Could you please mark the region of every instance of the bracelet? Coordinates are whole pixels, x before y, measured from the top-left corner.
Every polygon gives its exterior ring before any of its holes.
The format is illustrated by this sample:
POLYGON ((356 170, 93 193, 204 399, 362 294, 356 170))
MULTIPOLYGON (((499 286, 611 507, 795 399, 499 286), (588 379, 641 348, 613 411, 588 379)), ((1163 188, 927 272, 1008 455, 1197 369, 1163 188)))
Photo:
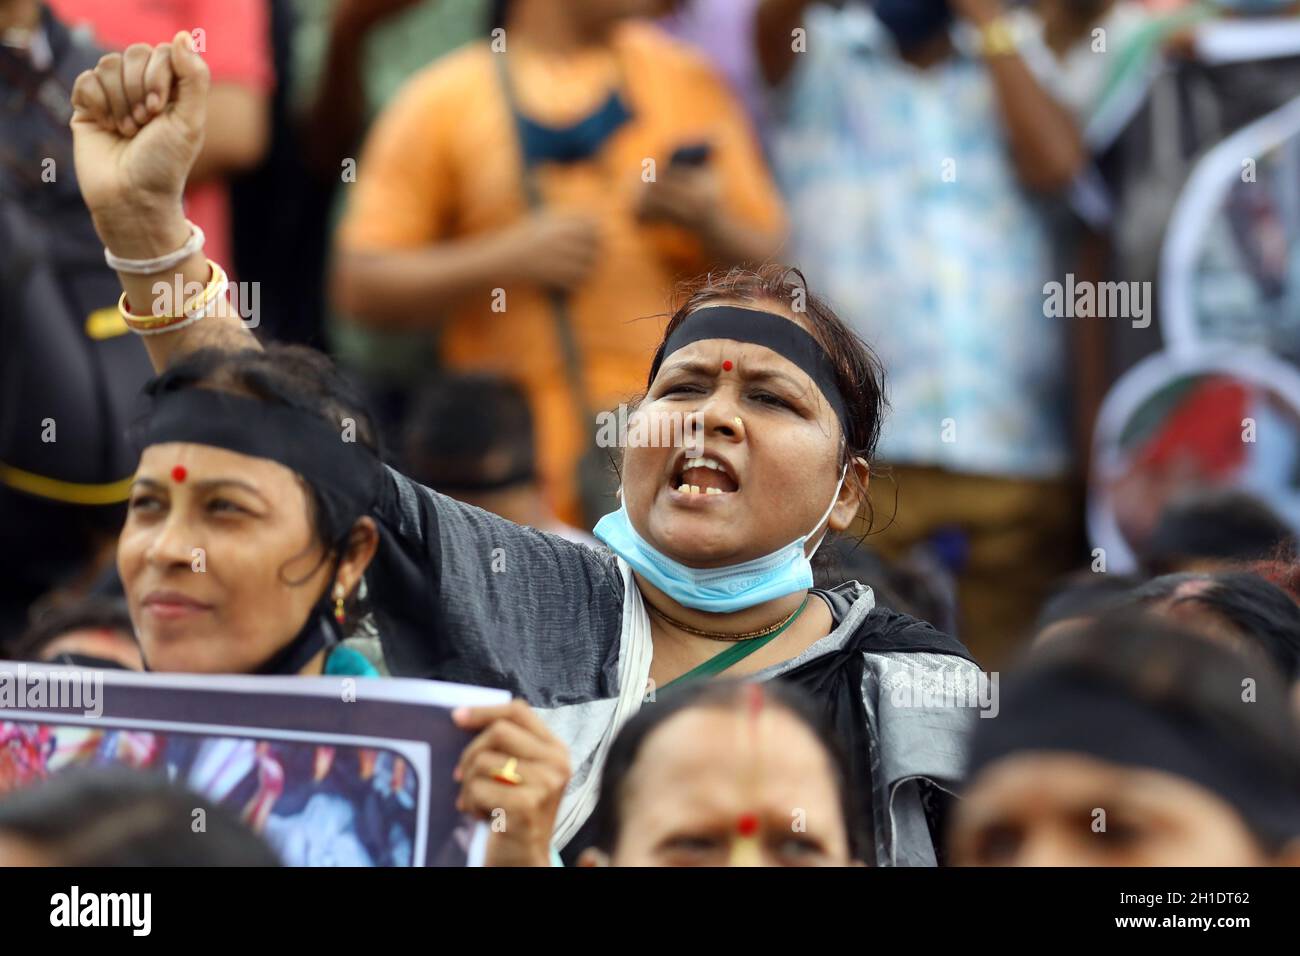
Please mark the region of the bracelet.
POLYGON ((1019 52, 1016 31, 1011 22, 1004 14, 991 21, 979 30, 979 50, 982 55, 989 58, 1013 55, 1019 52))
POLYGON ((191 232, 189 238, 181 248, 171 253, 151 259, 126 259, 117 256, 106 248, 104 252, 107 265, 119 273, 142 275, 152 275, 175 267, 202 249, 205 243, 205 235, 198 225, 186 220, 191 232))
POLYGON ((141 316, 131 313, 125 292, 120 296, 118 306, 119 312, 127 327, 137 334, 150 335, 176 331, 213 314, 217 303, 222 300, 229 288, 228 276, 217 263, 207 259, 211 272, 211 277, 203 290, 183 304, 179 313, 157 316, 141 316))

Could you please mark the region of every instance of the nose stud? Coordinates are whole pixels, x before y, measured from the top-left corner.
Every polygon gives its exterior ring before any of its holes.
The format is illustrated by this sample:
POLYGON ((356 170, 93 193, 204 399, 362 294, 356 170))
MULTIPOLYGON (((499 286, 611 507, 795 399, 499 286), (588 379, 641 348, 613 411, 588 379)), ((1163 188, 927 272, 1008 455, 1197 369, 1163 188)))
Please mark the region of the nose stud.
POLYGON ((736 416, 733 420, 737 427, 743 427, 743 422, 740 416, 736 416))

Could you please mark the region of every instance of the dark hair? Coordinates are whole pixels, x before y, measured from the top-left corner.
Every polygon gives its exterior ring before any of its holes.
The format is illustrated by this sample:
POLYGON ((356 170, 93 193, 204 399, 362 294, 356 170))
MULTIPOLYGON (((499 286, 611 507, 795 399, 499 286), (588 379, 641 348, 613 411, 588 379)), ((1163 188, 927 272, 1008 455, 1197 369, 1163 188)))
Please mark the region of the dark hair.
POLYGON ((1288 680, 1300 680, 1300 609, 1285 591, 1255 574, 1242 572, 1212 574, 1187 573, 1162 576, 1134 589, 1122 606, 1147 607, 1166 601, 1180 607, 1189 605, 1201 608, 1227 623, 1250 644, 1263 652, 1288 680), (1194 582, 1204 582, 1208 585, 1192 594, 1177 596, 1179 588, 1194 582))
POLYGON ((1142 585, 1145 579, 1134 575, 1104 573, 1082 570, 1069 575, 1059 582, 1039 610, 1034 629, 1038 631, 1060 621, 1083 616, 1094 616, 1126 602, 1133 589, 1142 585))
MULTIPOLYGON (((619 732, 612 743, 602 770, 600 796, 591 818, 592 846, 611 854, 619 839, 627 780, 648 738, 666 722, 684 711, 696 709, 729 710, 743 705, 746 682, 737 680, 713 680, 689 685, 655 702, 648 702, 619 732)), ((858 802, 852 792, 846 755, 820 708, 808 693, 794 685, 775 680, 762 683, 766 702, 793 716, 815 736, 827 754, 840 800, 851 857, 856 860, 861 849, 857 846, 858 802)))
POLYGON ((73 768, 59 773, 41 783, 6 794, 0 800, 0 833, 31 843, 60 866, 278 866, 281 862, 266 844, 227 809, 213 805, 155 773, 121 768, 73 768), (196 810, 203 810, 203 828, 195 832, 196 810))
POLYGON ((1245 660, 1241 653, 1198 633, 1142 612, 1129 609, 1105 613, 1086 629, 1063 637, 1035 654, 1027 671, 1066 669, 1108 682, 1155 706, 1167 707, 1190 714, 1199 714, 1215 725, 1238 729, 1264 749, 1285 757, 1284 763, 1296 760, 1294 720, 1289 708, 1289 691, 1279 672, 1266 665, 1250 672, 1257 675, 1257 706, 1241 707, 1239 675, 1245 660), (1232 693, 1220 692, 1227 686, 1232 693))
MULTIPOLYGON (((211 388, 313 413, 337 429, 347 417, 355 423, 355 441, 381 457, 383 453, 379 430, 361 393, 322 352, 300 345, 269 344, 265 349, 224 350, 213 348, 200 349, 175 362, 145 386, 145 393, 154 398, 189 388, 211 388)), ((358 516, 342 499, 326 492, 300 477, 310 504, 309 518, 325 550, 320 563, 342 555, 358 516)), ((300 584, 309 579, 320 566, 319 562, 300 581, 287 583, 300 584)))
POLYGON ((421 387, 414 396, 404 429, 402 456, 412 479, 435 489, 472 488, 508 479, 513 483, 535 479, 536 456, 533 415, 526 396, 516 384, 484 374, 440 378, 421 387))
MULTIPOLYGON (((1126 609, 1106 613, 1085 628, 1065 635, 1029 655, 1026 664, 1008 677, 1000 719, 978 729, 971 748, 971 766, 978 771, 998 749, 995 741, 1014 726, 1017 700, 1037 682, 1060 677, 1115 689, 1147 708, 1193 726, 1204 728, 1231 742, 1240 755, 1300 799, 1300 748, 1297 744, 1297 722, 1291 710, 1290 686, 1266 660, 1251 661, 1243 654, 1201 634, 1138 610, 1126 609), (1246 668, 1255 682, 1255 696, 1250 706, 1243 706, 1241 678, 1246 668), (994 726, 1008 720, 1014 722, 1006 728, 994 726)), ((1266 845, 1276 846, 1265 834, 1257 833, 1266 845)))
POLYGON ((134 641, 134 627, 124 600, 102 596, 88 596, 75 600, 49 606, 31 621, 26 631, 13 642, 11 652, 16 660, 39 660, 42 650, 57 638, 72 631, 87 629, 119 631, 134 641))
POLYGON ((886 559, 874 549, 860 546, 858 541, 841 537, 830 539, 819 551, 814 566, 814 584, 817 589, 829 590, 846 581, 854 580, 872 587, 878 605, 896 610, 930 624, 943 633, 956 633, 956 594, 951 577, 945 569, 921 555, 914 554, 895 559, 886 559))
MULTIPOLYGON (((659 368, 669 336, 691 313, 719 301, 731 299, 753 303, 774 302, 805 317, 811 334, 824 349, 835 370, 835 381, 846 406, 846 430, 842 464, 850 465, 857 456, 872 464, 888 405, 885 392, 885 372, 879 357, 836 313, 826 300, 810 291, 801 270, 771 262, 755 270, 734 268, 722 275, 710 273, 681 286, 678 293, 682 301, 669 320, 650 367, 659 368)), ((870 499, 851 466, 845 478, 856 486, 868 511, 868 528, 873 520, 870 499)))
POLYGON ((1178 571, 1190 559, 1216 559, 1228 561, 1247 561, 1267 558, 1280 551, 1294 548, 1295 536, 1292 528, 1269 506, 1250 494, 1235 490, 1198 493, 1171 503, 1164 508, 1153 531, 1142 549, 1142 560, 1149 574, 1158 575, 1178 571))
POLYGON ((1069 0, 1066 5, 1067 10, 1076 20, 1090 25, 1092 21, 1101 15, 1111 0, 1069 0))
POLYGON ((1238 570, 1255 574, 1284 590, 1295 601, 1300 604, 1300 563, 1293 554, 1281 554, 1267 560, 1251 562, 1242 566, 1238 570))

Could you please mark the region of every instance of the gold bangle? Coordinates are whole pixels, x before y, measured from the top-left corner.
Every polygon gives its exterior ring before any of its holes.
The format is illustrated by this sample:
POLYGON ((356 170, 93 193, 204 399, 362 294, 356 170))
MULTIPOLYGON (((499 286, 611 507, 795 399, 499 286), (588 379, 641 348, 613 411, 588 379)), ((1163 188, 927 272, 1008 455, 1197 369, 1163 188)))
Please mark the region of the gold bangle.
POLYGON ((1015 55, 1019 52, 1015 27, 1005 15, 999 15, 979 30, 979 49, 982 56, 991 58, 1015 55))
POLYGON ((138 315, 131 312, 125 291, 120 295, 118 306, 120 315, 128 327, 134 331, 141 332, 159 331, 188 319, 195 319, 207 313, 213 303, 228 287, 228 279, 220 265, 211 260, 206 260, 210 268, 211 276, 203 290, 184 302, 179 313, 172 312, 165 315, 138 315))

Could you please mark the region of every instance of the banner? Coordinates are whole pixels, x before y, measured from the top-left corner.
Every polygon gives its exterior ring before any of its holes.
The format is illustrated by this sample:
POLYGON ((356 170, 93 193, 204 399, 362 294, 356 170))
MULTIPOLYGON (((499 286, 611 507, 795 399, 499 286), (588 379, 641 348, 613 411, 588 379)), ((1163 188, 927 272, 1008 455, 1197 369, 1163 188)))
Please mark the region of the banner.
POLYGON ((453 810, 458 788, 451 774, 471 735, 453 725, 449 713, 457 706, 489 706, 509 701, 509 692, 415 679, 156 674, 0 662, 0 800, 8 789, 36 784, 68 767, 122 765, 158 774, 234 811, 269 843, 288 866, 462 866, 480 861, 487 831, 453 810))
POLYGON ((1137 560, 1165 507, 1186 495, 1230 488, 1254 495, 1300 533, 1300 370, 1265 351, 1208 347, 1159 352, 1138 363, 1117 381, 1101 406, 1094 435, 1087 518, 1091 545, 1105 553, 1107 571, 1127 573, 1137 569, 1137 560))
MULTIPOLYGON (((1161 256, 1160 284, 1162 308, 1160 320, 1167 348, 1178 352, 1217 346, 1262 348, 1293 362, 1300 362, 1300 98, 1238 130, 1208 151, 1195 167, 1172 214, 1161 256)), ((1292 32, 1300 36, 1299 20, 1292 32)))

